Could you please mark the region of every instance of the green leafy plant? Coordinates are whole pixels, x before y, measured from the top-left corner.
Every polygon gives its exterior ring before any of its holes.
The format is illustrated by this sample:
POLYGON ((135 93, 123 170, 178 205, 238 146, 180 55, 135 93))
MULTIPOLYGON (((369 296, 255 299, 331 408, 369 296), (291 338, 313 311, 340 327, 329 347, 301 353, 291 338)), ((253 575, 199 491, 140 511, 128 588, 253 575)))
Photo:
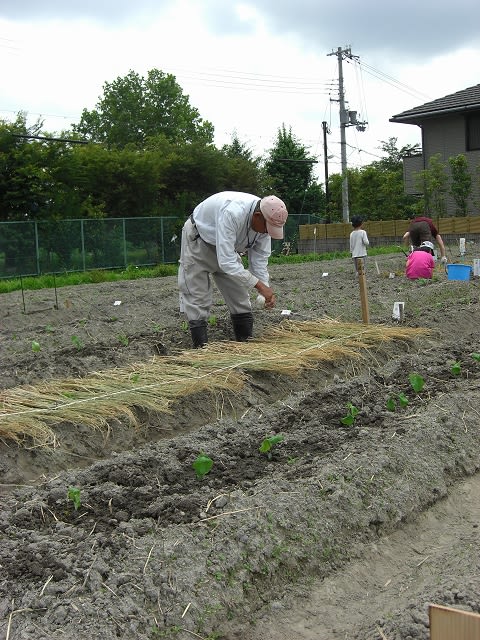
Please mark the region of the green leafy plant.
POLYGON ((214 315, 210 315, 208 319, 208 324, 213 327, 217 325, 217 317, 214 315))
POLYGON ((259 448, 259 452, 267 454, 267 457, 271 458, 271 451, 274 446, 280 442, 284 440, 284 436, 280 434, 271 436, 264 438, 259 448))
POLYGON ((341 419, 341 423, 344 425, 349 426, 353 425, 355 419, 359 412, 358 408, 351 403, 349 402, 347 405, 347 414, 341 419))
POLYGON ((397 401, 401 408, 405 408, 409 403, 407 396, 401 391, 396 397, 390 396, 386 403, 386 408, 390 411, 395 411, 397 407, 397 401))
POLYGON ((118 337, 119 342, 124 346, 128 346, 129 342, 129 338, 124 334, 119 334, 118 337))
POLYGON ((403 408, 404 408, 409 404, 409 400, 407 396, 402 392, 398 394, 398 398, 400 406, 403 408))
POLYGON ((195 471, 198 478, 202 478, 209 473, 212 468, 213 464, 213 460, 209 457, 203 453, 200 453, 197 457, 195 461, 193 462, 192 466, 195 471))
POLYGON ((189 328, 189 326, 188 321, 182 321, 181 326, 182 330, 185 332, 187 332, 189 328))
POLYGON ((33 340, 31 344, 31 348, 34 353, 39 352, 41 349, 40 343, 38 341, 34 340, 33 340))
POLYGON ((80 508, 81 504, 81 492, 79 488, 71 487, 70 486, 67 492, 67 499, 71 501, 72 501, 75 511, 76 511, 80 508))
POLYGON ((472 353, 471 356, 475 361, 480 362, 480 353, 472 353))
POLYGON ((71 341, 74 346, 78 349, 81 349, 83 346, 83 344, 76 334, 71 336, 71 341))
POLYGON ((413 389, 416 393, 420 393, 422 390, 424 386, 425 382, 424 378, 420 375, 415 373, 411 373, 410 375, 409 373, 409 381, 413 389))
POLYGON ((453 375, 459 375, 461 371, 461 366, 460 362, 457 361, 452 365, 450 370, 453 375))
POLYGON ((396 408, 396 402, 394 398, 393 397, 389 397, 387 400, 386 405, 387 410, 394 412, 396 408))

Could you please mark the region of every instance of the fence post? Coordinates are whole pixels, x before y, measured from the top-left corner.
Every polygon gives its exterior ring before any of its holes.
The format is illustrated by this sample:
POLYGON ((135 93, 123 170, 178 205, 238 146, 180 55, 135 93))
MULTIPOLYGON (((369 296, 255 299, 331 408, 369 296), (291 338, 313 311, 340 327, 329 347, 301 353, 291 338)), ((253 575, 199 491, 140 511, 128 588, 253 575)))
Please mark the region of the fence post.
POLYGON ((37 275, 40 275, 40 265, 39 246, 38 229, 38 225, 37 221, 34 221, 34 228, 35 234, 34 232, 35 240, 36 264, 37 266, 37 275))
POLYGON ((127 254, 126 233, 126 219, 122 217, 122 225, 123 243, 124 263, 124 267, 127 268, 127 254))
POLYGON ((81 219, 81 227, 80 225, 81 233, 81 240, 82 256, 83 272, 87 271, 86 270, 86 261, 85 244, 84 225, 84 221, 85 220, 81 219))

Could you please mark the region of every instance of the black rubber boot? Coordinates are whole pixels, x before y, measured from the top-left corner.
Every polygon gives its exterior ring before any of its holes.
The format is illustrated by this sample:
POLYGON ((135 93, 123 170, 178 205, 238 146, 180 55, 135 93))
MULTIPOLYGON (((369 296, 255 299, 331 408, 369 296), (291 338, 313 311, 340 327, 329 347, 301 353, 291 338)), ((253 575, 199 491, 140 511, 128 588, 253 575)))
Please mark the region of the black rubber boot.
POLYGON ((189 325, 193 344, 194 348, 200 348, 204 346, 208 342, 207 327, 207 322, 204 320, 192 320, 194 321, 189 321, 189 325))
POLYGON ((246 341, 253 336, 253 322, 254 320, 252 312, 247 312, 245 313, 235 314, 231 314, 232 323, 236 341, 242 342, 246 341))

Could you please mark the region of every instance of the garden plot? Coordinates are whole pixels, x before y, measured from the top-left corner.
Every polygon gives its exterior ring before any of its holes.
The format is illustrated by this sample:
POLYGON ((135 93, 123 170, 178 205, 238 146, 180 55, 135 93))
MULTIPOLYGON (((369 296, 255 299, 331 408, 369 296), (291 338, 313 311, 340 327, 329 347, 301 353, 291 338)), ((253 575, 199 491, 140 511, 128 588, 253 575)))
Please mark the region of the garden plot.
MULTIPOLYGON (((440 266, 432 282, 410 282, 402 277, 403 255, 371 258, 366 278, 371 325, 377 339, 360 348, 363 331, 358 287, 350 260, 271 267, 272 281, 278 295, 278 310, 255 310, 255 337, 268 350, 255 358, 240 345, 219 343, 232 338, 228 314, 217 298, 209 329, 213 345, 204 351, 191 353, 173 278, 58 289, 58 309, 48 304, 50 292, 26 292, 26 314, 19 292, 2 296, 0 352, 3 405, 11 415, 35 408, 33 396, 71 406, 93 381, 138 383, 150 365, 188 358, 197 371, 209 348, 217 372, 220 358, 235 359, 239 382, 231 386, 189 388, 163 408, 131 398, 126 411, 113 415, 111 406, 99 424, 88 421, 96 412, 90 408, 77 417, 57 412, 39 424, 46 425, 46 440, 24 438, 28 425, 2 439, 1 581, 2 633, 10 638, 243 638, 265 640, 276 638, 428 638, 426 607, 429 602, 480 610, 478 515, 479 398, 478 281, 448 281, 440 266), (279 347, 284 330, 283 308, 291 311, 287 326, 349 325, 352 350, 337 357, 301 362, 302 336, 296 341, 297 367, 287 367, 279 347), (276 353, 284 367, 248 366, 247 362, 266 360, 276 353), (391 319, 395 301, 406 304, 403 324, 391 319)), ((160 380, 167 366, 154 372, 160 380)))

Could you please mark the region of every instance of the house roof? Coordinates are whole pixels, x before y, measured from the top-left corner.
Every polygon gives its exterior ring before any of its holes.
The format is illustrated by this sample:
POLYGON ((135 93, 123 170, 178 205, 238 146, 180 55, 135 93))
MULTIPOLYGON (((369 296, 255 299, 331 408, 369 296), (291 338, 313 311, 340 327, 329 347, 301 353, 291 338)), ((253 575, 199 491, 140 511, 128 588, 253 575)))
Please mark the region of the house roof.
POLYGON ((480 110, 480 84, 476 85, 424 104, 405 111, 391 117, 388 121, 412 124, 418 124, 430 117, 435 117, 473 110, 480 110))

